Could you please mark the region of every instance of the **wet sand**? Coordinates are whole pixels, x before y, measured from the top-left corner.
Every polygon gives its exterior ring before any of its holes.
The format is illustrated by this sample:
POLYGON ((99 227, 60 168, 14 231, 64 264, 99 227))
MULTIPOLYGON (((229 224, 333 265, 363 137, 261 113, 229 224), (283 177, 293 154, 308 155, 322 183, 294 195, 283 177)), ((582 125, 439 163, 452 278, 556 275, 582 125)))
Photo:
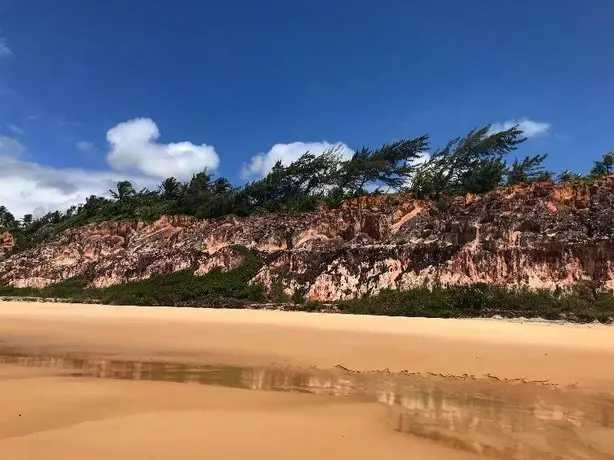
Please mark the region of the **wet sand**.
POLYGON ((10 459, 110 459, 282 458, 309 459, 435 458, 448 459, 479 458, 474 451, 503 458, 583 458, 614 459, 614 405, 608 393, 614 393, 614 328, 597 325, 568 325, 477 320, 434 320, 236 310, 113 307, 33 303, 0 302, 0 344, 4 350, 20 350, 0 363, 0 454, 10 459), (193 384, 204 375, 184 372, 179 384, 143 371, 149 361, 235 366, 247 382, 233 388, 193 384), (73 356, 97 356, 95 361, 80 360, 83 369, 97 365, 97 373, 75 373, 75 359, 56 358, 63 353, 73 356), (242 389, 279 390, 275 385, 321 394, 306 394, 242 389), (367 391, 345 391, 358 383, 367 389, 373 379, 375 388, 367 399, 367 391), (429 373, 461 376, 465 378, 431 377, 429 373), (405 371, 421 375, 394 376, 394 372, 405 371), (304 369, 298 376, 282 369, 304 369), (553 385, 519 383, 532 380, 553 385), (386 369, 391 373, 364 372, 386 369), (516 379, 513 384, 496 379, 516 379))
POLYGON ((488 375, 510 379, 519 378, 610 392, 614 391, 614 327, 595 324, 587 325, 561 324, 474 319, 464 320, 383 317, 268 311, 146 307, 118 307, 89 305, 16 302, 0 302, 0 339, 7 345, 101 353, 128 359, 157 359, 243 365, 286 364, 307 367, 329 368, 338 365, 357 371, 383 370, 483 376, 488 375))
POLYGON ((15 460, 69 459, 191 459, 214 458, 224 459, 319 458, 344 459, 407 458, 407 453, 415 453, 423 458, 464 459, 473 456, 424 440, 410 438, 390 428, 384 411, 378 405, 326 397, 187 385, 179 386, 172 383, 123 381, 77 380, 67 377, 47 376, 42 372, 33 372, 27 377, 20 368, 3 365, 0 369, 0 450, 3 458, 15 460))

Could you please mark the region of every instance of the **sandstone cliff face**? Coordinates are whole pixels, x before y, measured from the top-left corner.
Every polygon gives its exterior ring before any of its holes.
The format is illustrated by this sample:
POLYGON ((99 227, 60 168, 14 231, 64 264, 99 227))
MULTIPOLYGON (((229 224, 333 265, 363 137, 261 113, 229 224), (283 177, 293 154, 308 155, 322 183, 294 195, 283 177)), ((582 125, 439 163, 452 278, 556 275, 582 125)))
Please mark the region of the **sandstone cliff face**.
POLYGON ((8 232, 2 232, 4 233, 0 233, 0 257, 12 250, 15 244, 15 241, 12 235, 8 232))
POLYGON ((101 287, 171 272, 194 266, 197 274, 203 274, 215 267, 231 268, 241 263, 241 256, 230 246, 242 245, 257 253, 265 264, 253 281, 263 283, 267 289, 282 288, 289 296, 298 291, 313 300, 331 301, 376 293, 383 289, 400 289, 433 284, 467 284, 482 282, 550 289, 567 289, 579 281, 589 282, 598 289, 614 292, 614 177, 608 177, 593 185, 580 184, 572 186, 545 183, 501 188, 484 195, 455 198, 444 212, 438 211, 431 202, 416 200, 406 195, 366 197, 346 202, 338 209, 293 216, 274 215, 202 220, 179 216, 164 217, 153 223, 132 221, 108 222, 65 231, 50 242, 36 249, 0 261, 0 279, 18 287, 41 287, 75 276, 90 279, 93 286, 101 287))

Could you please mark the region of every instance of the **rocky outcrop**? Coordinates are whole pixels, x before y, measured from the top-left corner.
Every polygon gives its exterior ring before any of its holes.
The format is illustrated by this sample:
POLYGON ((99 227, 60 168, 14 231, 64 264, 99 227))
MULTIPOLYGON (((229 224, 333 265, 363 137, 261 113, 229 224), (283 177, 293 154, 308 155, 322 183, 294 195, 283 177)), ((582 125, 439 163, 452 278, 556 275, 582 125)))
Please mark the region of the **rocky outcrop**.
POLYGON ((0 256, 2 256, 11 251, 15 245, 15 241, 12 235, 8 232, 2 232, 4 233, 0 233, 0 256))
POLYGON ((216 267, 227 269, 240 265, 243 256, 231 248, 236 245, 247 247, 263 260, 263 268, 251 282, 263 283, 267 290, 282 289, 289 295, 298 292, 306 298, 329 301, 376 294, 383 289, 406 289, 421 285, 448 284, 496 283, 502 285, 565 290, 579 282, 588 283, 596 289, 614 292, 614 177, 608 177, 594 184, 559 185, 544 183, 500 188, 484 195, 467 195, 436 206, 430 201, 413 199, 410 195, 392 195, 365 197, 345 202, 339 209, 318 211, 294 216, 271 215, 240 218, 232 216, 209 221, 180 216, 164 217, 153 223, 133 221, 106 222, 65 231, 43 246, 0 261, 0 279, 13 285, 40 287, 72 277, 86 278, 94 286, 102 287, 194 267, 195 274, 204 274, 216 267))

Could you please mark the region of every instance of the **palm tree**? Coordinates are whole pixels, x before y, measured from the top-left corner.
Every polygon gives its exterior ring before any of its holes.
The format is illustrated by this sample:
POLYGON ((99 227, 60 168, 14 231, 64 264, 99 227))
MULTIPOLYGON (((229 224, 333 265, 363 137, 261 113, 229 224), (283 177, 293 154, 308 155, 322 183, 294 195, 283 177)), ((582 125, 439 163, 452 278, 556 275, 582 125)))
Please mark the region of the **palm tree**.
POLYGON ((112 197, 117 200, 121 203, 123 203, 136 194, 133 185, 128 181, 121 181, 117 183, 117 191, 112 190, 110 189, 109 191, 112 197))
POLYGON ((174 200, 180 198, 183 192, 184 187, 183 184, 173 177, 169 177, 163 181, 159 187, 161 193, 163 198, 170 200, 174 200))

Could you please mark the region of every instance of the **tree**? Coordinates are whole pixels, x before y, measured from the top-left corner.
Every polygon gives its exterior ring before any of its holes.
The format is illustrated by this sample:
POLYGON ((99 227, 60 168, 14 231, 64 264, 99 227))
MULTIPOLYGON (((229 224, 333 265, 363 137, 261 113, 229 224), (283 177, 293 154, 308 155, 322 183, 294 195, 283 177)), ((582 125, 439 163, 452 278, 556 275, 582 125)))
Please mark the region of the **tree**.
POLYGON ((594 161, 594 165, 589 174, 594 177, 600 177, 614 173, 614 152, 610 152, 603 155, 601 160, 594 161))
POLYGON ((564 170, 559 174, 557 178, 558 182, 563 183, 569 183, 577 181, 581 179, 582 177, 581 175, 574 172, 570 170, 564 170))
POLYGON ((24 228, 26 228, 30 226, 32 224, 33 220, 33 215, 31 214, 25 214, 23 217, 22 224, 24 228))
POLYGON ((474 189, 478 177, 485 179, 488 172, 498 174, 495 178, 480 186, 480 191, 486 191, 497 185, 502 177, 501 163, 503 156, 516 149, 518 145, 526 140, 518 126, 496 133, 491 133, 491 127, 488 125, 482 128, 471 130, 466 136, 452 140, 444 147, 433 153, 428 161, 419 166, 413 179, 411 189, 416 196, 430 196, 437 198, 444 193, 454 194, 467 192, 468 183, 474 189))
POLYGON ((60 211, 56 210, 48 213, 42 218, 43 220, 52 224, 56 224, 60 222, 62 219, 62 214, 60 211))
POLYGON ((107 216, 108 212, 105 211, 112 205, 112 201, 106 198, 94 195, 92 195, 86 198, 86 202, 82 205, 80 205, 77 211, 77 215, 83 216, 84 221, 98 216, 107 216))
POLYGON ((145 190, 141 190, 138 194, 135 190, 131 182, 127 181, 119 181, 116 186, 117 190, 108 190, 115 201, 113 215, 108 217, 122 217, 133 216, 138 206, 138 201, 144 199, 145 190))
POLYGON ((337 174, 341 165, 340 146, 335 146, 325 150, 321 155, 314 155, 308 151, 288 166, 278 170, 286 180, 287 191, 289 199, 296 198, 298 194, 307 196, 315 194, 321 194, 334 186, 337 178, 337 174))
POLYGON ((216 195, 222 195, 230 193, 235 189, 233 187, 227 179, 223 177, 219 177, 212 183, 211 187, 211 191, 216 195))
POLYGON ((183 194, 180 207, 183 213, 190 215, 195 215, 200 204, 208 198, 210 190, 211 176, 205 169, 205 171, 195 174, 185 188, 184 194, 183 194))
POLYGON ((378 149, 373 150, 367 147, 362 147, 347 161, 343 163, 339 174, 338 185, 342 190, 346 190, 352 195, 363 193, 367 185, 375 185, 382 184, 390 188, 397 190, 405 186, 416 170, 416 161, 420 159, 425 151, 429 149, 428 136, 425 135, 414 139, 402 139, 382 146, 378 149))
POLYGON ((203 201, 199 205, 195 215, 200 218, 214 218, 230 214, 235 212, 235 204, 236 194, 235 190, 226 178, 220 177, 211 183, 207 194, 203 197, 203 201))
POLYGON ((136 195, 136 192, 131 182, 127 181, 121 181, 117 183, 117 191, 109 190, 112 197, 121 203, 128 201, 132 197, 136 195))
POLYGON ((13 228, 18 226, 18 223, 13 214, 4 206, 0 206, 0 227, 7 228, 13 228))
POLYGON ((342 162, 339 153, 340 147, 331 147, 319 155, 307 152, 287 166, 278 161, 267 175, 261 179, 247 184, 237 196, 237 203, 243 212, 274 212, 283 210, 298 211, 304 211, 314 209, 318 201, 324 199, 325 195, 337 185, 342 162))
POLYGON ((543 163, 547 157, 547 154, 539 154, 532 156, 526 156, 520 163, 517 158, 507 172, 507 184, 512 185, 531 182, 539 182, 539 181, 551 179, 552 173, 544 170, 543 163))
POLYGON ((240 194, 240 200, 244 209, 248 212, 255 212, 266 211, 273 212, 279 210, 282 202, 288 200, 293 194, 292 181, 281 161, 277 161, 268 174, 261 179, 253 182, 247 183, 240 194))
POLYGON ((174 177, 169 177, 163 181, 159 187, 160 192, 162 197, 167 200, 174 201, 180 199, 184 191, 185 186, 174 177))
POLYGON ((200 218, 211 218, 229 214, 234 211, 235 201, 235 190, 227 179, 220 177, 213 181, 211 175, 206 170, 193 176, 189 183, 184 188, 181 198, 178 210, 186 214, 196 216, 200 218))
POLYGON ((501 159, 485 159, 476 161, 472 167, 463 173, 460 179, 460 183, 463 193, 484 193, 497 187, 501 182, 507 170, 507 163, 501 159))

